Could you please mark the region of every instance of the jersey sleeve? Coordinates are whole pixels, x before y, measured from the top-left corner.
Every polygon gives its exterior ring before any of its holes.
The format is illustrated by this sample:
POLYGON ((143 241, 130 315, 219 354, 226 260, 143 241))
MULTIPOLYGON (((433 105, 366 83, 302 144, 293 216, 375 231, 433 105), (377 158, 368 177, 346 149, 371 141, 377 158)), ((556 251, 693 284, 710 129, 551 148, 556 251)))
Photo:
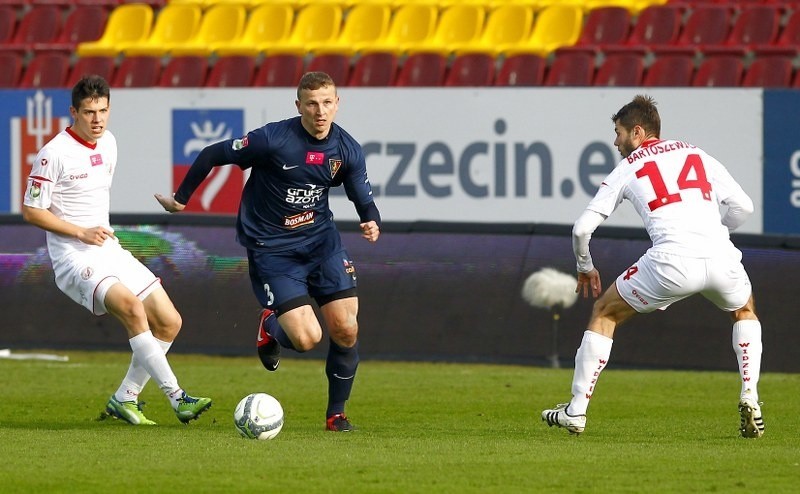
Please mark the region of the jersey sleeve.
POLYGON ((23 204, 27 206, 42 209, 47 209, 51 206, 53 192, 61 172, 61 163, 56 153, 50 148, 46 146, 37 155, 28 178, 23 204))
POLYGON ((602 183, 595 195, 588 205, 586 209, 593 211, 607 217, 611 215, 624 199, 624 165, 619 165, 615 170, 610 173, 602 183))
POLYGON ((265 155, 269 154, 269 140, 266 126, 252 131, 242 138, 226 141, 225 151, 226 164, 234 164, 238 166, 242 169, 246 169, 252 167, 254 163, 261 161, 265 155))
POLYGON ((367 173, 365 158, 360 146, 349 146, 348 152, 345 156, 347 163, 342 181, 348 199, 353 202, 357 210, 362 221, 375 221, 380 223, 380 216, 374 204, 373 194, 367 173))

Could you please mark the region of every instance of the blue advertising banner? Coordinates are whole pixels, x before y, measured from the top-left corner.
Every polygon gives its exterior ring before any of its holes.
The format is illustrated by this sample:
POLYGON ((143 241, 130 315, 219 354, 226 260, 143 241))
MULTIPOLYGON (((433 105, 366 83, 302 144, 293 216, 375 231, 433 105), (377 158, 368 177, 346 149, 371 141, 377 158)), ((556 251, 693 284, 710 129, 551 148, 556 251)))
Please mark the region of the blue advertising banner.
POLYGON ((763 225, 764 233, 773 234, 800 234, 800 121, 797 117, 800 112, 800 92, 787 90, 764 90, 764 126, 763 139, 764 155, 763 170, 764 174, 763 185, 763 225))
POLYGON ((56 134, 69 125, 71 121, 69 112, 70 100, 70 90, 2 90, 0 94, 0 99, 3 103, 0 107, 0 214, 19 213, 26 180, 38 150, 56 134))

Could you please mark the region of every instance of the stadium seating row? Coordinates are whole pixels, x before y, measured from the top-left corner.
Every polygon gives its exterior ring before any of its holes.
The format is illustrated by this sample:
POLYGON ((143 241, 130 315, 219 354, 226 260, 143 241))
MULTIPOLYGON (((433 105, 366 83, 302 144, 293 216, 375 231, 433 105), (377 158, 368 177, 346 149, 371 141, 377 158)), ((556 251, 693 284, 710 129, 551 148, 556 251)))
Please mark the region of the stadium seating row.
POLYGON ((622 52, 599 56, 587 51, 562 50, 556 53, 549 64, 547 59, 531 54, 522 54, 498 59, 488 54, 467 54, 455 57, 452 62, 438 53, 414 53, 401 60, 392 53, 370 53, 354 58, 339 54, 324 54, 309 58, 288 53, 264 58, 237 55, 220 57, 213 61, 205 56, 176 56, 163 63, 161 57, 133 56, 124 58, 117 68, 114 57, 82 57, 72 66, 69 55, 59 52, 44 52, 35 56, 23 70, 21 56, 12 52, 0 52, 0 65, 8 69, 0 73, 0 87, 70 87, 85 73, 96 73, 104 76, 116 87, 259 87, 294 86, 304 70, 321 70, 329 73, 339 86, 623 86, 800 87, 800 71, 794 72, 791 56, 771 55, 757 58, 749 63, 737 55, 721 54, 705 56, 698 65, 693 54, 664 54, 645 64, 646 58, 634 52, 622 52))

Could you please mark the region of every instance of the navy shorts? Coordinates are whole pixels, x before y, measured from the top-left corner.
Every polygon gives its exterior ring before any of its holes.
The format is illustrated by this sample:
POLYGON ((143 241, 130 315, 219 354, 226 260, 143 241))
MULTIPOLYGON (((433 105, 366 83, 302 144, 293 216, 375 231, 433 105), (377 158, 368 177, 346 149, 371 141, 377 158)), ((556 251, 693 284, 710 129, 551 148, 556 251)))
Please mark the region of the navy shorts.
POLYGON ((275 252, 248 250, 249 273, 254 293, 263 307, 271 309, 279 313, 310 303, 312 297, 320 306, 332 300, 356 295, 357 277, 355 267, 342 244, 338 231, 331 229, 324 235, 307 244, 290 250, 275 252))

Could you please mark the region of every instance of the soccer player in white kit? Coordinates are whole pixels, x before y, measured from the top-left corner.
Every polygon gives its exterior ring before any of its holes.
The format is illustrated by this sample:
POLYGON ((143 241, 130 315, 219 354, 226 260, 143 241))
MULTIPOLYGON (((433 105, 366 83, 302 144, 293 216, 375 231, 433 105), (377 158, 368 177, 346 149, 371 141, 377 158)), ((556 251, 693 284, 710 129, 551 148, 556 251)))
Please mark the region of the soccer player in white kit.
POLYGON ((639 95, 612 116, 616 134, 614 144, 624 158, 602 183, 597 193, 573 227, 573 249, 577 261, 578 281, 576 292, 597 297, 588 326, 576 354, 571 401, 542 412, 542 420, 548 424, 566 428, 570 433, 579 434, 584 431, 588 406, 599 376, 609 359, 615 328, 635 314, 651 312, 698 293, 731 315, 733 322, 732 345, 737 358, 742 384, 738 408, 741 420, 740 432, 743 437, 754 438, 763 436, 764 426, 757 389, 762 352, 761 325, 756 315, 750 280, 741 262, 742 254, 730 241, 729 233, 739 227, 753 211, 752 201, 721 163, 697 147, 686 142, 660 139, 660 119, 655 102, 651 97, 639 95), (589 241, 594 231, 625 199, 629 200, 641 217, 653 244, 640 259, 617 277, 615 284, 602 293, 600 274, 593 264, 589 249, 589 241))
POLYGON ((40 150, 33 164, 22 206, 23 219, 46 231, 47 245, 58 289, 96 315, 109 313, 115 316, 126 329, 133 355, 127 373, 118 389, 107 402, 105 413, 134 425, 156 425, 143 414, 138 396, 152 375, 171 404, 178 419, 185 424, 196 418, 211 406, 211 399, 189 396, 182 390, 165 356, 181 327, 181 317, 155 275, 120 245, 109 222, 110 189, 117 162, 117 148, 115 138, 106 128, 110 110, 110 87, 101 76, 86 76, 72 88, 70 112, 73 124, 58 134, 40 150))

